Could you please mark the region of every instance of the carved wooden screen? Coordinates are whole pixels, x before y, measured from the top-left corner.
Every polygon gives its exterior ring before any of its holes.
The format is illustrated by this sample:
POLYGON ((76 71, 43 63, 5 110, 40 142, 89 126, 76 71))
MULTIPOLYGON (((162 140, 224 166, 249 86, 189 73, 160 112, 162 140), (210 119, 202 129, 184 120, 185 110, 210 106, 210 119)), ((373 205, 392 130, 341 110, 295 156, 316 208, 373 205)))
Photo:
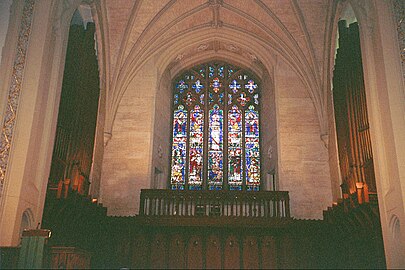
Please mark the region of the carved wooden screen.
POLYGON ((175 79, 173 95, 173 109, 172 152, 171 164, 170 187, 174 189, 243 190, 259 190, 260 182, 260 148, 259 125, 259 103, 260 93, 257 79, 251 74, 245 70, 228 64, 215 62, 197 66, 183 73, 175 79))
POLYGON ((358 193, 359 189, 367 190, 374 193, 376 192, 374 169, 366 102, 360 46, 359 32, 358 23, 353 23, 348 28, 345 21, 339 21, 339 44, 333 77, 333 94, 337 135, 339 155, 340 169, 342 177, 342 190, 343 194, 348 194, 358 193))

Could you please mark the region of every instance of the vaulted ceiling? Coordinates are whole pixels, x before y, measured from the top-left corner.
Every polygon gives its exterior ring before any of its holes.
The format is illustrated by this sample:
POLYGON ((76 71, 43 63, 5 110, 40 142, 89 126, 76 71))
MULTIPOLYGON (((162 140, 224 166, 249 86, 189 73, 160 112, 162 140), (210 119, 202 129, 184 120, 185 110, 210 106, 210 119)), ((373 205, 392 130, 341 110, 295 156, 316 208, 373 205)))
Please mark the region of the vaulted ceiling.
MULTIPOLYGON (((143 63, 154 57, 159 70, 171 69, 173 77, 180 66, 209 57, 224 56, 228 59, 234 59, 251 67, 259 67, 258 73, 269 71, 276 58, 280 57, 294 69, 307 87, 318 111, 322 128, 322 120, 325 116, 325 97, 329 85, 328 80, 330 63, 331 37, 330 33, 333 7, 336 3, 332 0, 152 0, 118 0, 110 1, 101 1, 98 7, 98 20, 102 44, 106 60, 104 64, 107 89, 107 111, 115 111, 128 84, 143 63)), ((107 115, 107 130, 114 119, 109 120, 107 115)))

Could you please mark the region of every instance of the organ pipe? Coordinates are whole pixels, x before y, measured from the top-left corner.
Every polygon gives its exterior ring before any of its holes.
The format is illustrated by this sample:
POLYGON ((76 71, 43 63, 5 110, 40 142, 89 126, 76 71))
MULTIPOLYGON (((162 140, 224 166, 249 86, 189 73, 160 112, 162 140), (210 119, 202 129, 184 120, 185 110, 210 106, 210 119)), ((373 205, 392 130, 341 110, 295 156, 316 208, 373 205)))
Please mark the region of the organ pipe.
POLYGON ((368 201, 368 193, 376 193, 374 169, 368 118, 360 45, 359 32, 359 28, 357 23, 353 23, 347 26, 346 21, 343 20, 338 23, 339 35, 339 47, 337 52, 333 77, 333 93, 338 149, 339 163, 342 179, 342 192, 344 197, 348 197, 352 194, 362 194, 363 198, 358 198, 358 202, 368 201), (363 189, 360 193, 358 189, 363 189))

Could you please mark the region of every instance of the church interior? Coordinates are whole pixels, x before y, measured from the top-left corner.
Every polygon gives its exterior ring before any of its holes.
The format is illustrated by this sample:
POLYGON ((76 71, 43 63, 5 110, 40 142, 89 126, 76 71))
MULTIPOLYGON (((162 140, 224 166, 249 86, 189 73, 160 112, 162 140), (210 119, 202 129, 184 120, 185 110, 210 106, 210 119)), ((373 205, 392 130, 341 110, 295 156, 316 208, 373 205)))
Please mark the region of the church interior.
POLYGON ((0 268, 63 268, 220 269, 361 268, 366 269, 405 268, 405 2, 401 0, 23 0, 1 0, 0 5, 0 118, 2 126, 0 140, 0 268))

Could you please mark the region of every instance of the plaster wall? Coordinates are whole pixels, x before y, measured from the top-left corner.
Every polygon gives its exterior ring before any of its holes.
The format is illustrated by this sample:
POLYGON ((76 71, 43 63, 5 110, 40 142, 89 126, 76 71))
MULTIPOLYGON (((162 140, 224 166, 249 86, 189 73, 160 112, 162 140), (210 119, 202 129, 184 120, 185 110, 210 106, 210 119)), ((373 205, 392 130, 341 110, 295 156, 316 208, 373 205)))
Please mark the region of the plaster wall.
POLYGON ((296 218, 322 219, 322 211, 332 204, 332 199, 328 152, 320 138, 319 123, 313 103, 299 77, 283 62, 279 61, 276 68, 275 78, 276 100, 277 111, 278 115, 277 119, 279 154, 278 152, 280 190, 289 190, 291 215, 296 218))

